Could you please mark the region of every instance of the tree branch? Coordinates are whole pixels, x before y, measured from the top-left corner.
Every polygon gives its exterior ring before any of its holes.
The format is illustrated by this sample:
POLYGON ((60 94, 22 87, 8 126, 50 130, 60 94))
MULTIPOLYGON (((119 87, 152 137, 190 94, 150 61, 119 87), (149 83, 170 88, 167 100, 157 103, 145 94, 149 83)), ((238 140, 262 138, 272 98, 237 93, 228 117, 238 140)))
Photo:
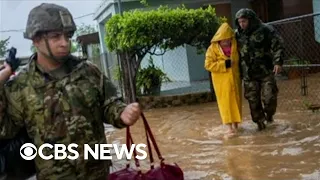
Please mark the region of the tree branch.
POLYGON ((135 71, 134 71, 135 73, 138 69, 140 65, 142 60, 145 56, 150 50, 152 46, 146 46, 148 47, 144 47, 137 49, 134 51, 136 53, 132 53, 131 57, 130 55, 131 60, 134 60, 135 62, 134 61, 133 66, 135 71))
POLYGON ((165 54, 167 50, 165 50, 161 53, 158 54, 157 52, 156 54, 157 48, 154 48, 153 52, 149 51, 148 53, 152 55, 160 56, 165 54))

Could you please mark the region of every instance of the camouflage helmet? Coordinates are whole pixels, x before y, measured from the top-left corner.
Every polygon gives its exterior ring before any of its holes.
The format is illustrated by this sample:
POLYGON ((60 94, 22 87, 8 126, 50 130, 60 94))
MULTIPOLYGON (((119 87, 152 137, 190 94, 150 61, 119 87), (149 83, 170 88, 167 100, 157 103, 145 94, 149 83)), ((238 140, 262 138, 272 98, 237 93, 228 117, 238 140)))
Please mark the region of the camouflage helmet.
POLYGON ((32 9, 29 14, 27 22, 26 30, 24 33, 24 38, 29 39, 31 39, 40 32, 57 31, 62 31, 69 32, 73 34, 76 30, 76 26, 74 22, 73 18, 71 14, 67 8, 54 4, 46 3, 42 3, 42 4, 32 9))
POLYGON ((237 12, 235 16, 236 16, 236 19, 243 18, 251 19, 256 18, 256 13, 251 9, 245 8, 243 8, 241 9, 237 12))

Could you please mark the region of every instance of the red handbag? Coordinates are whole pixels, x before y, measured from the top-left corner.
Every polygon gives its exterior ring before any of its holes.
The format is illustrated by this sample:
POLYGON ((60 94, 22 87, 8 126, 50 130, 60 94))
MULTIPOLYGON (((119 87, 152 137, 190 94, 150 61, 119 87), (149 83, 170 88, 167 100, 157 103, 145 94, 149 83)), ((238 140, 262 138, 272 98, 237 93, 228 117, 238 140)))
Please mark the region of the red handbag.
MULTIPOLYGON (((141 114, 143 121, 144 125, 146 134, 147 144, 150 160, 150 169, 146 173, 142 173, 138 159, 136 159, 136 152, 134 149, 135 164, 137 169, 132 168, 128 163, 125 169, 111 173, 108 177, 108 180, 184 180, 184 176, 183 172, 180 167, 176 163, 172 165, 164 163, 164 159, 161 154, 154 137, 151 131, 151 129, 143 113, 141 114), (151 141, 154 147, 160 161, 160 167, 154 167, 154 160, 152 152, 152 149, 150 141, 151 141)), ((133 143, 133 142, 129 127, 127 127, 126 136, 126 144, 129 149, 133 143)))

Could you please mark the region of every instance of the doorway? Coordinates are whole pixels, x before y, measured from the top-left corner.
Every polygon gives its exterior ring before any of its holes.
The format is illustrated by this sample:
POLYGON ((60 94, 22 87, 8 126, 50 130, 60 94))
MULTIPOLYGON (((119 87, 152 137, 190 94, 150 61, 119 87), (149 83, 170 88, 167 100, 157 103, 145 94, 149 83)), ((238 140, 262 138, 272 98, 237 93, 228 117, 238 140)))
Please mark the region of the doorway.
POLYGON ((252 2, 251 0, 251 5, 252 9, 256 12, 257 16, 264 22, 269 22, 279 20, 283 18, 283 4, 282 0, 253 0, 252 2))

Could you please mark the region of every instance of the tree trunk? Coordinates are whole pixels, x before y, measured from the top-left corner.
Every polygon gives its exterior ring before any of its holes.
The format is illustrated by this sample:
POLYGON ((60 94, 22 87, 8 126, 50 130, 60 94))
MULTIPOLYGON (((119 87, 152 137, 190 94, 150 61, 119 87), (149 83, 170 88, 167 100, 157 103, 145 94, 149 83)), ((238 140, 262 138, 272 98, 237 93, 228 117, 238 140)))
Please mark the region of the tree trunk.
POLYGON ((136 68, 133 67, 133 65, 132 61, 136 60, 135 59, 131 59, 132 56, 126 52, 120 54, 120 59, 122 72, 123 82, 124 88, 125 100, 127 103, 131 103, 136 101, 136 85, 135 80, 136 68), (132 74, 129 74, 130 73, 132 74))
POLYGON ((129 99, 128 98, 130 94, 130 86, 128 78, 129 77, 128 75, 128 71, 126 58, 124 53, 120 53, 119 56, 120 56, 121 70, 121 74, 123 83, 124 95, 125 102, 129 103, 129 99))

